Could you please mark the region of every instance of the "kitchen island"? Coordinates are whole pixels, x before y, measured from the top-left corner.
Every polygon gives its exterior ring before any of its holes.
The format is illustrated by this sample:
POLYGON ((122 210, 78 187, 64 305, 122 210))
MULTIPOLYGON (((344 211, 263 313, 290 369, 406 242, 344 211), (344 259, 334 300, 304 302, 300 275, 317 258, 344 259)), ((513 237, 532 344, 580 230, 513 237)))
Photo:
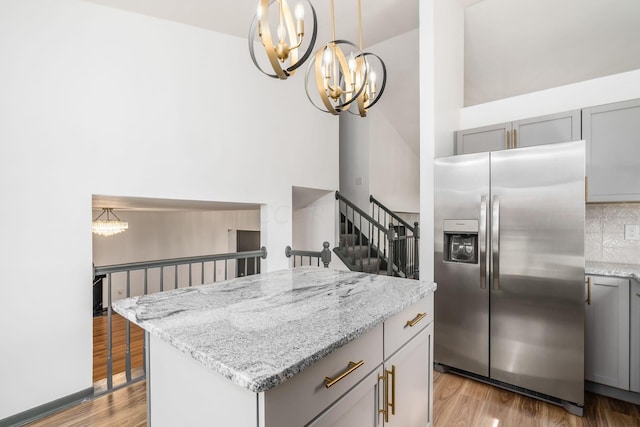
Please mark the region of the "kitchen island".
POLYGON ((307 267, 260 274, 218 283, 131 298, 114 303, 114 310, 141 327, 147 332, 147 375, 150 425, 212 425, 265 427, 343 425, 373 426, 379 424, 423 427, 431 423, 433 296, 436 284, 362 273, 307 267))

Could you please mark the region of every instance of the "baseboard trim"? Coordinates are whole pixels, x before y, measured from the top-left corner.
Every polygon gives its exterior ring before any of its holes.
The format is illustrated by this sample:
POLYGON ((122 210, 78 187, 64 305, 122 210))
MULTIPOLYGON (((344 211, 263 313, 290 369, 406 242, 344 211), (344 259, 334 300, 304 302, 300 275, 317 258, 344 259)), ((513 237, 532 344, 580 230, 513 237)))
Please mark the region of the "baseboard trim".
POLYGON ((86 398, 93 397, 94 391, 93 387, 88 388, 58 399, 6 418, 0 420, 0 427, 16 427, 24 425, 46 416, 75 405, 86 399, 86 398))
POLYGON ((640 393, 623 390, 617 388, 595 383, 589 381, 585 381, 585 390, 598 394, 632 403, 640 406, 640 393))

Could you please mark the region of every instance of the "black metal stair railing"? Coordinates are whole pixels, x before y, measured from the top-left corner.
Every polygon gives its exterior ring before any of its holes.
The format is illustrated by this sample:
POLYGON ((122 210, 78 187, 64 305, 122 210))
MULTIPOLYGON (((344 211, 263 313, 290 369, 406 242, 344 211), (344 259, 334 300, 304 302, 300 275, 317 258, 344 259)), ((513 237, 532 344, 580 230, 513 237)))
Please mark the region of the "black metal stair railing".
POLYGON ((404 271, 407 277, 419 279, 419 248, 420 230, 418 221, 414 222, 413 226, 407 222, 371 195, 370 194, 371 216, 381 223, 385 224, 389 224, 389 228, 393 228, 398 237, 394 242, 396 246, 394 253, 393 263, 399 266, 400 270, 404 271))
POLYGON ((334 251, 338 256, 351 270, 362 271, 377 274, 383 274, 406 277, 404 272, 391 262, 394 258, 393 252, 395 248, 394 242, 397 237, 394 229, 385 226, 346 198, 338 192, 336 192, 341 227, 339 245, 334 251))

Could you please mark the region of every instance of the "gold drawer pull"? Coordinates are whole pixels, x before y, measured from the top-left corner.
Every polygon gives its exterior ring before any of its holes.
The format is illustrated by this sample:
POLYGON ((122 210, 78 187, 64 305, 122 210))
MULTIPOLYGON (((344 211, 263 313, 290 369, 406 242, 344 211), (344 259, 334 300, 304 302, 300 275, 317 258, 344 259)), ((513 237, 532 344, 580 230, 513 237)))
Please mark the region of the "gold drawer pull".
POLYGON ((419 313, 414 319, 407 321, 405 326, 413 327, 423 319, 428 314, 424 313, 419 313))
POLYGON ((331 387, 344 378, 353 372, 364 364, 364 360, 360 360, 362 361, 356 362, 350 361, 348 365, 348 369, 344 372, 334 379, 326 376, 324 380, 326 389, 331 387))

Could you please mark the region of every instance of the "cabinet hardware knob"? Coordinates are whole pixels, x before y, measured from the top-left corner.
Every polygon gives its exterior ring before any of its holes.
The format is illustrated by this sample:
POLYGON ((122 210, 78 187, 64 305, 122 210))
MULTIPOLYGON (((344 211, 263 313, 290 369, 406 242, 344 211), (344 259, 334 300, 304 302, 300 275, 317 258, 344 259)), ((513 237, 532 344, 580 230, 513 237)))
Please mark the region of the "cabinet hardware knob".
POLYGON ((335 378, 325 377, 324 382, 325 380, 325 387, 330 388, 344 378, 353 372, 361 366, 364 365, 364 359, 356 363, 352 361, 349 362, 347 370, 335 378))
POLYGON ((418 314, 414 319, 410 320, 407 321, 405 326, 413 327, 418 323, 424 318, 426 317, 427 313, 418 313, 418 314))

